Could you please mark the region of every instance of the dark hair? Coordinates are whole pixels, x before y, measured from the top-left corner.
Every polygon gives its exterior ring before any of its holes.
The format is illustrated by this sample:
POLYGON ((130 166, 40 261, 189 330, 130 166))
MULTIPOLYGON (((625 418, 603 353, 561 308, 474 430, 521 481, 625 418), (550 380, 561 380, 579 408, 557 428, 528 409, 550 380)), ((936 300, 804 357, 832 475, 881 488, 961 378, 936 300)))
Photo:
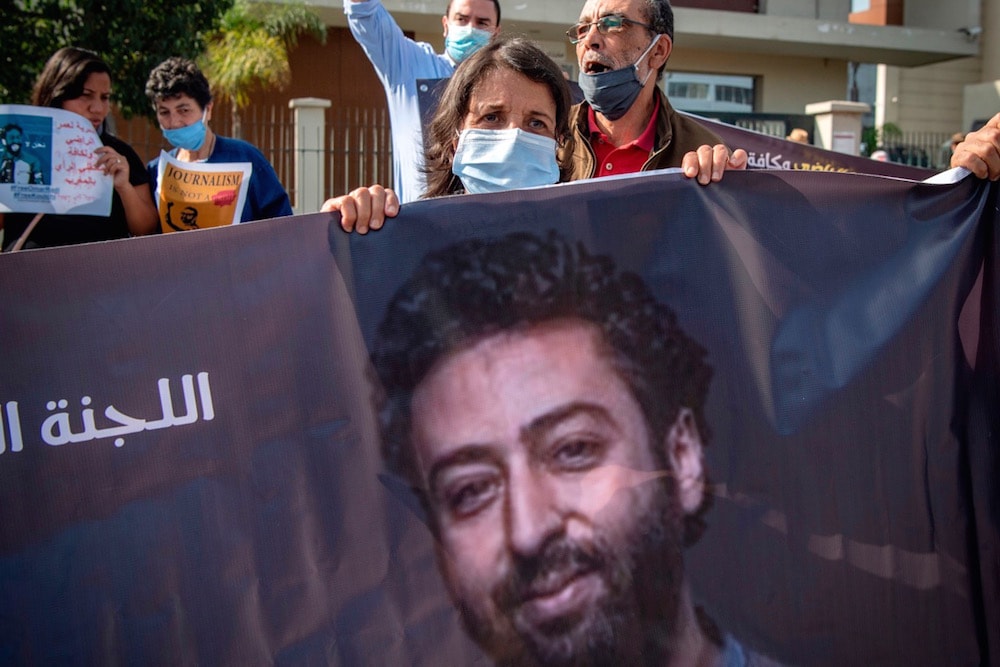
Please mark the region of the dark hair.
MULTIPOLYGON (((655 33, 668 35, 672 43, 674 38, 674 16, 669 0, 645 0, 642 7, 642 11, 647 24, 651 26, 655 33)), ((657 78, 661 78, 666 66, 666 62, 658 69, 657 78)))
POLYGON ((194 99, 204 109, 212 99, 210 87, 208 80, 193 61, 179 57, 170 57, 152 69, 146 84, 145 91, 147 96, 154 104, 159 100, 170 98, 185 94, 194 99))
POLYGON ((110 67, 95 52, 75 47, 65 47, 55 52, 47 61, 33 88, 31 103, 36 106, 55 108, 61 108, 64 102, 81 97, 88 77, 94 73, 104 73, 111 77, 110 67))
POLYGON ((674 37, 674 16, 669 0, 645 0, 642 9, 645 18, 648 25, 650 25, 657 34, 666 34, 672 41, 674 37))
MULTIPOLYGON (((496 25, 499 26, 501 21, 501 10, 499 0, 492 0, 496 11, 496 25)), ((455 0, 449 0, 449 1, 446 7, 445 15, 446 19, 449 16, 451 7, 454 1, 455 0)))
POLYGON ((15 123, 9 123, 3 127, 0 131, 0 141, 3 141, 6 145, 6 139, 8 132, 15 129, 19 131, 23 138, 24 132, 23 128, 19 125, 15 123))
MULTIPOLYGON (((427 492, 420 477, 411 442, 411 401, 413 392, 441 358, 497 333, 561 319, 574 319, 593 324, 601 331, 611 362, 640 405, 653 443, 664 439, 684 406, 692 410, 704 444, 711 437, 703 410, 713 370, 705 361, 706 351, 680 328, 673 310, 657 302, 642 279, 633 273, 617 271, 610 257, 590 254, 581 244, 572 244, 552 230, 544 237, 520 232, 497 239, 471 239, 428 254, 408 281, 395 294, 378 329, 371 359, 379 382, 376 398, 382 434, 382 455, 390 471, 409 481, 429 511, 427 492)), ((703 526, 699 512, 688 517, 688 534, 693 542, 703 526)))
POLYGON ((460 180, 452 172, 455 143, 470 105, 472 95, 476 88, 489 73, 502 69, 508 69, 524 76, 530 80, 548 86, 554 100, 556 109, 555 126, 555 138, 558 143, 567 135, 571 102, 568 85, 562 71, 554 61, 535 45, 523 38, 500 35, 460 64, 450 79, 439 101, 436 112, 428 125, 425 140, 425 161, 424 170, 427 175, 427 189, 423 196, 429 198, 460 192, 463 188, 460 180))

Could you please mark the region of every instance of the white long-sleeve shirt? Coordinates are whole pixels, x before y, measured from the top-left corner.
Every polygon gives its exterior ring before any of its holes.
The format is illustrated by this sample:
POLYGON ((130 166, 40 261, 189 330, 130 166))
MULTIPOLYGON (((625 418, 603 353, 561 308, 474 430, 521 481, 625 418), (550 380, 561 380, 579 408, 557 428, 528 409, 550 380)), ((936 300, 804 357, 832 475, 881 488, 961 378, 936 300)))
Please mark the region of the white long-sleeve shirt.
POLYGON ((391 128, 393 155, 393 186, 402 203, 418 199, 426 190, 423 168, 423 138, 417 86, 417 79, 437 79, 450 77, 456 66, 447 55, 437 54, 431 44, 414 41, 406 37, 395 21, 379 0, 367 0, 363 2, 343 1, 350 29, 376 70, 386 92, 391 128))

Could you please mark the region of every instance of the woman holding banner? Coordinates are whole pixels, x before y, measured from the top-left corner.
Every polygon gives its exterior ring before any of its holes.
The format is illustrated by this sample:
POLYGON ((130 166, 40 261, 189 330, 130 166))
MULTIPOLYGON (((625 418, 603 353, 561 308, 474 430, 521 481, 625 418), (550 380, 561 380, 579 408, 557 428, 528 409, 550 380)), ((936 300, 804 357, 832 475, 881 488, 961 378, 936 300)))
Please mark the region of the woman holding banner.
POLYGON ((28 213, 0 214, 0 228, 4 229, 3 250, 59 246, 116 239, 153 233, 158 229, 157 213, 151 196, 148 176, 141 159, 129 145, 107 132, 104 122, 109 113, 112 88, 110 67, 96 54, 84 49, 67 46, 51 56, 35 84, 31 102, 33 106, 55 108, 76 113, 87 119, 99 134, 103 145, 95 150, 97 157, 94 165, 113 177, 112 209, 108 217, 81 215, 45 215, 41 217, 28 213))
MULTIPOLYGON (((569 170, 558 163, 557 148, 568 134, 571 97, 563 72, 543 51, 525 39, 500 35, 461 64, 450 79, 426 132, 425 167, 427 182, 426 198, 455 194, 492 192, 554 184, 569 179, 569 170)), ((398 215, 399 202, 394 192, 378 184, 325 201, 322 211, 340 211, 342 228, 363 233, 382 226, 386 217, 398 215)), ((700 168, 698 154, 692 151, 685 156, 686 176, 696 177, 700 168)))
MULTIPOLYGON (((428 188, 423 198, 453 194, 491 192, 556 183, 565 179, 565 171, 556 159, 557 145, 567 134, 571 101, 568 85, 559 67, 540 49, 525 39, 500 35, 463 62, 450 79, 426 134, 425 167, 428 188)), ((398 214, 399 202, 394 192, 378 184, 324 202, 323 211, 340 211, 344 230, 362 233, 382 227, 385 218, 398 214)))

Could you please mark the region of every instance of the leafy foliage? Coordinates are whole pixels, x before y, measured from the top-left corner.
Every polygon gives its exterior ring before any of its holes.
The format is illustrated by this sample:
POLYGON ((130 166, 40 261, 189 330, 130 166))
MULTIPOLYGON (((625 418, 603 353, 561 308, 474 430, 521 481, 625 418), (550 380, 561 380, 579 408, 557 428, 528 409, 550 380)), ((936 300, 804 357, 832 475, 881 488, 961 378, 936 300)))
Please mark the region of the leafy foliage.
POLYGON ((232 102, 234 110, 249 104, 251 92, 261 88, 283 88, 290 79, 289 51, 296 45, 299 34, 309 33, 321 42, 325 42, 326 30, 322 20, 302 3, 268 4, 238 0, 224 15, 217 31, 207 37, 207 49, 198 62, 211 84, 216 96, 232 102))
POLYGON ((175 55, 195 58, 204 51, 206 35, 216 30, 222 15, 232 7, 233 0, 13 0, 14 11, 4 12, 4 20, 0 24, 0 42, 4 45, 0 75, 0 100, 6 103, 28 103, 35 79, 50 55, 63 46, 77 46, 95 51, 107 61, 113 72, 113 85, 121 110, 127 116, 152 114, 144 89, 149 71, 162 60, 175 55))
POLYGON ((899 126, 894 123, 889 122, 878 128, 872 127, 865 127, 862 131, 862 143, 864 147, 864 155, 870 155, 876 150, 884 147, 890 140, 897 140, 902 137, 903 131, 899 126))

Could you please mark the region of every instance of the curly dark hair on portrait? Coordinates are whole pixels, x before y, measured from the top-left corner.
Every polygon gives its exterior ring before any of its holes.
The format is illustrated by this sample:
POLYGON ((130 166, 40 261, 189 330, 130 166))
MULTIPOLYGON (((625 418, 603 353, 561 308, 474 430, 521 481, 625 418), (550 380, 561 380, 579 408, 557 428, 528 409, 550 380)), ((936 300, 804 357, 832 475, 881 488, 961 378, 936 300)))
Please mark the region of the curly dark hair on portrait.
POLYGON ((488 74, 501 69, 507 69, 522 75, 532 81, 547 85, 556 107, 555 128, 555 140, 559 143, 567 135, 571 100, 568 84, 557 64, 538 47, 524 38, 501 35, 493 38, 489 43, 459 65, 443 92, 434 115, 427 128, 424 170, 427 176, 427 188, 423 198, 437 197, 464 191, 461 182, 452 172, 457 140, 470 106, 472 95, 488 74))
MULTIPOLYGON (((611 362, 640 405, 653 442, 663 442, 683 407, 691 409, 704 444, 711 436, 704 415, 704 406, 713 371, 705 361, 706 351, 680 328, 673 310, 657 301, 638 274, 617 271, 610 257, 590 254, 580 243, 574 245, 552 230, 543 237, 520 232, 497 239, 470 239, 428 254, 408 281, 395 294, 378 329, 372 359, 379 387, 376 393, 382 436, 383 457, 390 471, 410 482, 429 510, 410 441, 412 394, 439 360, 495 334, 559 320, 578 320, 595 325, 602 332, 611 362)), ((696 540, 704 526, 701 517, 710 495, 705 493, 706 504, 686 525, 689 543, 696 540)), ((664 468, 670 467, 661 448, 654 451, 664 468)))
POLYGON ((155 104, 159 100, 172 98, 182 94, 186 94, 195 100, 201 108, 205 108, 212 99, 209 81, 193 61, 179 57, 171 57, 157 65, 150 73, 145 89, 146 96, 155 104))

